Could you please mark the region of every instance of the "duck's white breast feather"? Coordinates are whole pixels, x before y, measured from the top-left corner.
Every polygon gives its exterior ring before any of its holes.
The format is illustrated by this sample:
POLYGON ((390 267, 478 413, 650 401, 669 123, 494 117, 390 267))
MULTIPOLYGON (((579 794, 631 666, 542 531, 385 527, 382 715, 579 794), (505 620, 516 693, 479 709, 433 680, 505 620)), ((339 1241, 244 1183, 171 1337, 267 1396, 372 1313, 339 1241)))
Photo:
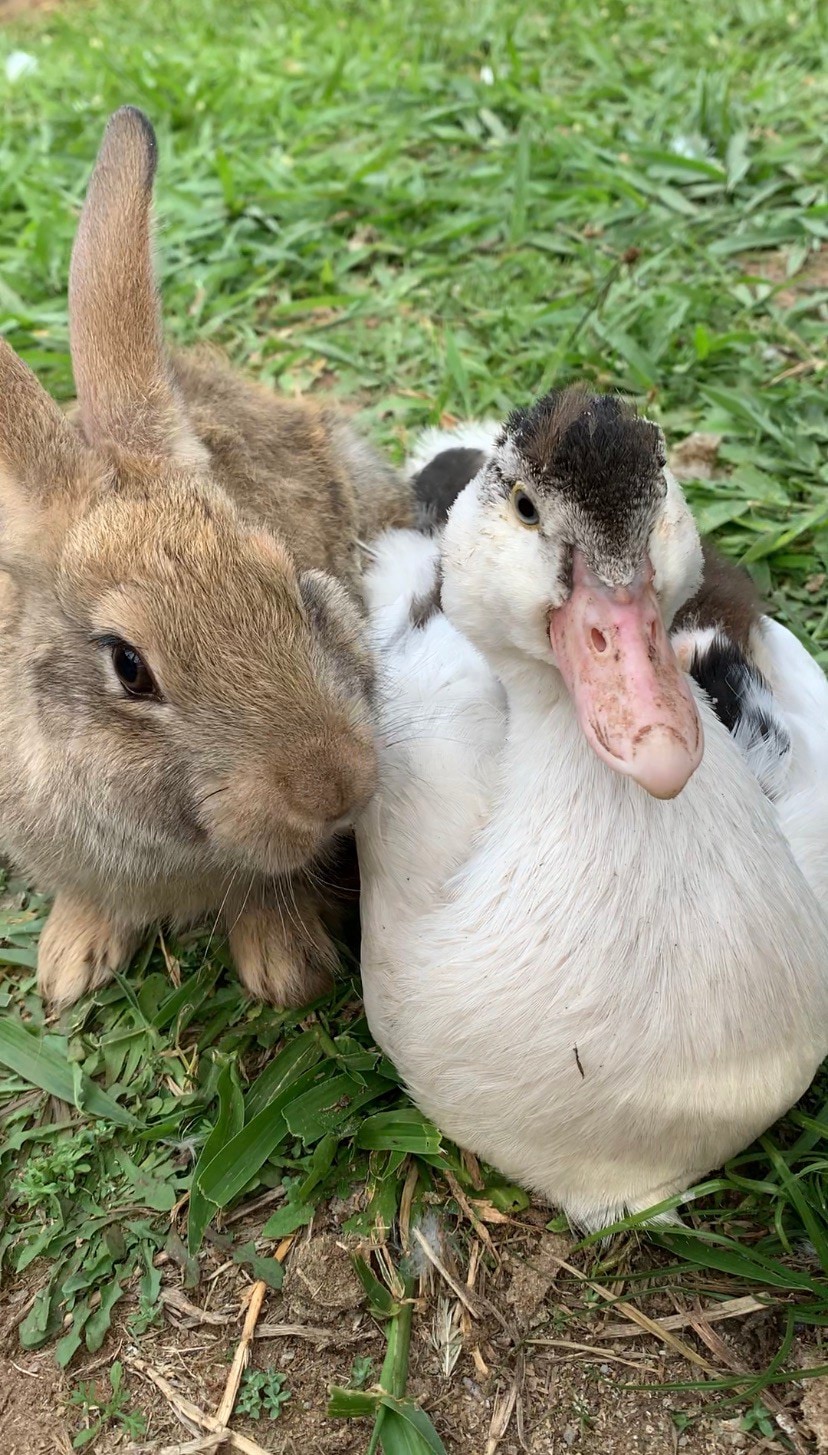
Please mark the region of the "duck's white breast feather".
MULTIPOLYGON (((591 755, 565 697, 528 692, 509 718, 500 685, 476 650, 439 615, 412 629, 396 549, 391 541, 376 559, 381 579, 368 586, 375 602, 386 592, 378 629, 384 641, 382 780, 358 833, 363 885, 363 974, 368 1021, 420 1103, 448 1133, 591 1226, 680 1189, 746 1144, 804 1091, 825 1048, 828 1019, 828 925, 782 833, 796 807, 778 809, 765 798, 738 748, 704 701, 700 703, 707 747, 703 763, 678 800, 660 804, 591 755)), ((420 541, 414 596, 435 579, 437 547, 420 541)), ((791 719, 801 707, 801 682, 791 682, 787 706, 791 719)), ((805 732, 809 752, 820 745, 805 732)))

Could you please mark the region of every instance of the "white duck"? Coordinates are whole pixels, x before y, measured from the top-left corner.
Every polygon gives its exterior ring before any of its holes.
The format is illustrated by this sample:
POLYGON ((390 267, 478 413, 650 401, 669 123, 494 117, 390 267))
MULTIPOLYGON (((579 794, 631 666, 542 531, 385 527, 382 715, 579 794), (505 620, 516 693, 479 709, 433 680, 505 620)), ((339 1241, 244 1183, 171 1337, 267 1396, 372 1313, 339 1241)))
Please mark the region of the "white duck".
POLYGON ((511 415, 495 444, 484 435, 472 480, 457 496, 441 539, 395 531, 378 543, 366 586, 382 673, 381 786, 357 828, 362 888, 362 971, 368 1023, 420 1107, 452 1138, 560 1207, 580 1226, 594 1229, 682 1190, 751 1141, 804 1092, 828 1047, 828 682, 791 632, 764 617, 755 619, 749 656, 714 631, 689 628, 672 645, 667 630, 700 583, 700 540, 679 486, 666 468, 661 432, 611 399, 564 392, 511 415), (675 649, 701 682, 720 687, 734 732, 724 727, 705 692, 682 672, 675 649))

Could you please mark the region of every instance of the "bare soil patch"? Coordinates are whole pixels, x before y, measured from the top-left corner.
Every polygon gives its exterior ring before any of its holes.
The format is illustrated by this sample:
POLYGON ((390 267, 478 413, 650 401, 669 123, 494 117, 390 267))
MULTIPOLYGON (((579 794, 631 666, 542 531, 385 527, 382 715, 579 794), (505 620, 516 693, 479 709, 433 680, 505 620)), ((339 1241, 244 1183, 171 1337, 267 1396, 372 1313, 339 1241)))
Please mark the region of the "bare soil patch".
POLYGON ((745 271, 776 285, 784 284, 777 296, 780 303, 786 307, 792 306, 804 296, 828 289, 828 246, 823 245, 809 254, 802 265, 791 275, 788 251, 784 249, 753 252, 741 255, 740 262, 745 271))
MULTIPOLYGON (((589 1271, 589 1261, 570 1251, 570 1241, 544 1229, 544 1212, 536 1210, 491 1227, 492 1251, 483 1250, 466 1225, 434 1221, 439 1256, 457 1284, 468 1286, 477 1314, 472 1317, 447 1284, 428 1265, 420 1278, 411 1347, 409 1393, 426 1407, 450 1455, 694 1455, 736 1451, 759 1455, 791 1448, 777 1439, 741 1429, 741 1415, 706 1391, 668 1391, 658 1386, 698 1378, 700 1371, 654 1336, 618 1337, 619 1307, 591 1303, 589 1288, 560 1267, 561 1256, 589 1271)), ((4 1303, 5 1346, 0 1352, 0 1417, 4 1455, 68 1455, 86 1416, 68 1397, 79 1380, 105 1383, 115 1358, 125 1366, 129 1408, 143 1412, 147 1431, 136 1441, 113 1422, 90 1448, 98 1455, 173 1452, 200 1433, 185 1427, 161 1392, 131 1362, 137 1355, 202 1411, 214 1414, 222 1395, 251 1287, 249 1277, 215 1244, 202 1257, 199 1287, 187 1288, 175 1263, 163 1263, 163 1314, 137 1342, 128 1330, 135 1300, 126 1297, 103 1351, 75 1361, 68 1376, 59 1371, 49 1348, 35 1353, 18 1349, 16 1329, 38 1282, 6 1292, 4 1303)), ((381 1326, 368 1311, 350 1259, 354 1244, 342 1231, 343 1208, 330 1209, 297 1238, 286 1260, 283 1289, 266 1295, 253 1346, 252 1368, 281 1371, 292 1396, 277 1421, 235 1413, 230 1424, 272 1455, 360 1455, 369 1442, 368 1424, 332 1421, 326 1414, 329 1387, 351 1383, 357 1370, 368 1387, 378 1379, 386 1346, 381 1326)), ((762 1369, 778 1345, 781 1321, 773 1310, 716 1324, 732 1356, 749 1369, 762 1369)), ((817 1384, 776 1390, 803 1450, 827 1451, 824 1388, 817 1384)), ((690 1294, 643 1293, 626 1277, 635 1266, 653 1266, 653 1248, 625 1248, 609 1287, 655 1318, 693 1307, 690 1294)), ((679 1334, 697 1354, 709 1353, 689 1328, 679 1334)), ((819 1362, 818 1350, 799 1352, 802 1364, 819 1362)), ((254 1214, 244 1235, 255 1236, 262 1214, 254 1214)))
POLYGON ((0 0, 0 23, 10 20, 30 11, 36 11, 56 8, 60 0, 0 0))
POLYGON ((66 1380, 58 1368, 50 1351, 34 1353, 16 1350, 10 1355, 0 1356, 0 1429, 2 1433, 4 1455, 68 1455, 71 1450, 70 1427, 63 1407, 67 1397, 66 1380))

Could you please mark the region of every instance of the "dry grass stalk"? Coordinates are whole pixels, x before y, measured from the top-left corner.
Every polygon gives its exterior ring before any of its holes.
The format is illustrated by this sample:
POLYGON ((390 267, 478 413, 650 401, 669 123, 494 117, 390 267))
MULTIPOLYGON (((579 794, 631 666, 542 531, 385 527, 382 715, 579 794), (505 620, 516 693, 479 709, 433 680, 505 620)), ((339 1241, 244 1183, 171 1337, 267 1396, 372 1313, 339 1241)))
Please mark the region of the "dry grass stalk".
POLYGON ((506 1393, 497 1392, 495 1398, 488 1439, 485 1449, 485 1455, 495 1455, 497 1447, 507 1432, 515 1407, 523 1374, 522 1362, 516 1371, 513 1381, 506 1393))
POLYGON ((341 1345, 358 1343, 371 1336, 373 1331, 370 1327, 360 1332, 349 1334, 343 1334, 340 1329, 320 1327, 302 1324, 280 1323, 260 1323, 255 1330, 257 1340, 272 1338, 298 1338, 315 1344, 320 1348, 332 1345, 341 1345))
MULTIPOLYGON (((735 1356, 721 1337, 710 1324, 699 1306, 691 1313, 690 1324, 699 1337, 723 1365, 735 1373, 744 1375, 747 1381, 754 1381, 757 1375, 735 1356)), ((761 1401, 773 1415, 779 1427, 790 1441, 797 1455, 807 1455, 811 1447, 803 1438, 792 1415, 766 1386, 761 1392, 761 1401)))
POLYGON ((419 1229, 415 1227, 412 1231, 413 1237, 420 1247, 426 1257, 474 1319, 479 1317, 478 1311, 468 1292, 452 1277, 419 1229))
MULTIPOLYGON (((763 1311, 776 1305, 777 1301, 769 1298, 761 1302, 751 1295, 726 1300, 705 1308, 702 1312, 708 1323, 712 1323, 743 1316, 756 1312, 763 1311)), ((653 1320, 662 1330, 673 1331, 692 1325, 694 1315, 688 1311, 653 1320)), ((605 1339, 635 1338, 640 1336, 640 1330, 626 1323, 608 1325, 601 1330, 601 1337, 605 1339)))
POLYGON ((488 1229, 465 1195, 453 1173, 447 1167, 443 1175, 451 1191, 452 1195, 480 1238, 499 1264, 500 1259, 488 1229))
POLYGON ((610 1290, 591 1279, 565 1260, 551 1254, 554 1262, 577 1279, 591 1288, 602 1298, 611 1303, 618 1312, 645 1331, 655 1335, 693 1365, 701 1368, 707 1373, 717 1373, 714 1367, 687 1344, 656 1321, 643 1313, 632 1305, 618 1300, 610 1290))
POLYGON ((640 1372, 644 1371, 657 1375, 660 1371, 655 1367, 641 1360, 637 1361, 620 1356, 600 1345, 594 1345, 556 1338, 539 1338, 527 1338, 527 1345, 534 1347, 551 1347, 569 1350, 593 1357, 597 1360, 615 1362, 640 1372))
POLYGON ((398 1221, 400 1239, 403 1252, 407 1255, 410 1251, 410 1234, 411 1214, 414 1194, 419 1174, 416 1162, 412 1162, 408 1169, 400 1200, 400 1207, 398 1221))
POLYGON ((200 1436, 196 1436, 193 1440, 181 1442, 159 1448, 154 1443, 150 1445, 132 1445, 128 1447, 127 1455, 205 1455, 209 1452, 217 1450, 224 1441, 224 1436, 221 1432, 200 1436))
POLYGON ((209 1311, 191 1302, 179 1288, 162 1288, 160 1296, 162 1304, 177 1314, 190 1326, 200 1324, 218 1327, 225 1327, 240 1315, 238 1309, 228 1309, 209 1311))
MULTIPOLYGON (((241 1337, 235 1352, 222 1397, 216 1412, 216 1421, 222 1426, 226 1427, 232 1415, 239 1389, 241 1379, 250 1357, 250 1349, 268 1285, 262 1279, 253 1284, 251 1292, 241 1337)), ((274 1255, 275 1261, 282 1263, 293 1242, 293 1237, 287 1237, 281 1242, 274 1255)))
POLYGON ((214 1434, 221 1435, 223 1441, 243 1455, 272 1455, 252 1439, 221 1426, 216 1417, 203 1411, 175 1389, 163 1375, 138 1356, 129 1356, 126 1361, 129 1367, 148 1378, 165 1397, 182 1423, 188 1428, 193 1425, 214 1434))

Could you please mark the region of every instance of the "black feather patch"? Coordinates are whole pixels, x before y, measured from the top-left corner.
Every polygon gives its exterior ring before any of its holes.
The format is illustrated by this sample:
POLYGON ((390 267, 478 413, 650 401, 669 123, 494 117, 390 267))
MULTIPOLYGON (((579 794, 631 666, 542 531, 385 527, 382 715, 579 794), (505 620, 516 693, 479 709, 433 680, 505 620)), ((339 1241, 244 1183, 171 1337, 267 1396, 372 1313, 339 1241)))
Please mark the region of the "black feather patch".
MULTIPOLYGON (((717 633, 707 649, 696 647, 689 670, 690 674, 708 695, 717 715, 729 732, 734 732, 745 710, 745 701, 752 688, 768 688, 761 673, 747 659, 739 646, 721 633, 717 633)), ((756 724, 760 736, 768 738, 775 729, 775 721, 766 711, 757 711, 756 724)))
POLYGON ((790 752, 791 740, 787 727, 776 711, 771 690, 763 675, 736 643, 718 631, 708 646, 695 649, 689 673, 707 694, 720 721, 737 740, 766 794, 774 798, 777 769, 790 752))
POLYGON ((605 568, 609 577, 636 568, 658 506, 666 494, 664 442, 658 426, 638 417, 631 407, 615 396, 594 396, 577 389, 549 392, 528 409, 513 411, 506 423, 506 434, 522 457, 540 495, 555 496, 578 519, 584 539, 579 542, 599 569, 605 568))
POLYGON ((605 512, 628 505, 632 485, 647 492, 654 503, 665 495, 662 473, 666 462, 662 437, 657 426, 638 417, 633 409, 615 396, 592 396, 577 390, 553 391, 536 402, 530 409, 513 411, 507 422, 507 432, 531 465, 539 483, 548 483, 572 498, 586 513, 605 512))
POLYGON ((456 498, 482 467, 488 457, 482 450, 464 447, 453 447, 436 454, 413 479, 413 488, 418 502, 427 509, 430 517, 437 524, 444 523, 456 498))

